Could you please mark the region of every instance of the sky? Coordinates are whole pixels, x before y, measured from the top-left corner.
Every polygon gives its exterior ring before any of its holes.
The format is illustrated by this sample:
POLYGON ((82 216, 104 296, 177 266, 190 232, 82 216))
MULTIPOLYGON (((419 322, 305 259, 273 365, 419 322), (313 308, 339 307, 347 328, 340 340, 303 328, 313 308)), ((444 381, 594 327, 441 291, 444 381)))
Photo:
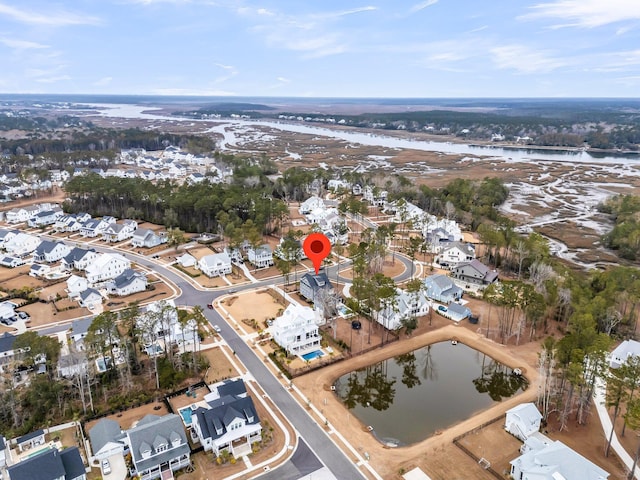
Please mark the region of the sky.
POLYGON ((365 0, 357 2, 346 0, 0 0, 0 93, 37 93, 310 97, 637 97, 640 90, 640 0, 365 0))

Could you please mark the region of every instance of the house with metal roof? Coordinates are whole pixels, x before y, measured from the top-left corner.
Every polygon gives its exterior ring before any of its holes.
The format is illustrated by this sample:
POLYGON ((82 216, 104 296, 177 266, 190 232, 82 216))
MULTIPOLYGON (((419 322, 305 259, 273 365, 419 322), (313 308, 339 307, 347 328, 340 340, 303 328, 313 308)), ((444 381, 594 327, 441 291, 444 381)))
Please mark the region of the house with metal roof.
POLYGON ((496 270, 492 270, 483 264, 479 260, 475 259, 470 262, 461 263, 455 266, 452 270, 452 276, 457 279, 466 283, 484 286, 490 285, 498 280, 498 274, 496 270))
POLYGON ((459 300, 463 294, 463 289, 456 285, 454 281, 448 276, 441 274, 436 274, 425 278, 424 283, 425 292, 427 297, 438 302, 447 303, 459 300))
POLYGON ((114 279, 108 283, 107 288, 110 293, 119 296, 125 296, 146 290, 148 284, 146 274, 143 272, 131 269, 127 269, 114 279))
POLYGON ((511 478, 518 479, 555 480, 606 480, 610 474, 570 448, 560 441, 554 441, 547 444, 543 442, 535 442, 535 446, 531 443, 532 448, 510 462, 511 466, 510 472, 511 478))
POLYGON ((327 275, 324 271, 320 271, 318 274, 308 273, 303 276, 300 280, 300 295, 308 301, 315 303, 318 298, 322 295, 333 292, 334 288, 327 275))
POLYGON ((246 387, 241 379, 220 382, 210 387, 213 392, 205 396, 206 407, 198 407, 192 415, 192 427, 205 451, 211 451, 217 456, 225 451, 238 458, 251 452, 253 443, 261 440, 261 424, 252 399, 247 395, 246 387))
POLYGON ((90 442, 93 455, 93 459, 100 461, 116 454, 123 454, 125 446, 124 439, 125 435, 117 421, 107 418, 103 418, 96 423, 88 432, 90 442))
POLYGON ((28 433, 16 439, 16 444, 19 451, 22 452, 44 444, 45 442, 45 433, 43 429, 41 429, 28 433))
POLYGON ((86 472, 84 464, 78 448, 74 446, 60 451, 54 448, 27 458, 7 468, 7 473, 10 480, 86 480, 86 472))
POLYGON ((504 425, 505 430, 523 441, 533 434, 539 431, 542 416, 534 403, 524 403, 507 410, 504 425))
POLYGON ((138 422, 137 426, 126 431, 125 441, 129 447, 132 463, 130 471, 131 476, 139 476, 141 480, 150 480, 161 477, 164 472, 174 472, 190 465, 190 449, 181 418, 173 413, 162 417, 148 415, 138 422))

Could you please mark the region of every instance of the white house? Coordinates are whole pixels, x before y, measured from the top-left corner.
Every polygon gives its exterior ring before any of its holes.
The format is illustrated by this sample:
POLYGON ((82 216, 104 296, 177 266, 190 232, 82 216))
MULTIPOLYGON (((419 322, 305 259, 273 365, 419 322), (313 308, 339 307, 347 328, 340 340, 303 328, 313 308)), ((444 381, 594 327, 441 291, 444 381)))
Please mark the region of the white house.
POLYGON ((123 241, 127 239, 132 238, 137 228, 137 222, 134 220, 124 220, 122 224, 112 223, 105 227, 101 234, 102 234, 102 240, 106 242, 114 243, 123 241))
POLYGON ((62 242, 56 242, 48 240, 43 240, 41 242, 33 253, 33 260, 37 262, 46 262, 51 263, 56 262, 69 254, 72 248, 62 242))
POLYGON ((176 258, 176 262, 181 266, 184 268, 192 267, 196 266, 198 262, 196 258, 188 253, 184 253, 184 254, 176 258))
POLYGON ((46 276, 51 270, 51 266, 49 265, 35 263, 31 265, 28 275, 34 277, 39 277, 41 278, 46 276))
POLYGON ((88 432, 91 448, 93 455, 93 459, 100 461, 114 455, 122 455, 125 447, 124 436, 120 426, 117 421, 107 418, 103 418, 96 423, 88 432))
POLYGON ((2 266, 10 268, 14 268, 25 264, 25 263, 24 259, 20 257, 10 256, 3 256, 1 257, 0 258, 0 266, 2 266))
POLYGON ((116 223, 116 219, 110 216, 106 216, 101 219, 91 219, 85 222, 81 228, 80 233, 83 237, 94 238, 100 236, 105 229, 111 224, 116 223))
POLYGON ((103 253, 96 258, 94 262, 88 265, 85 270, 85 276, 90 284, 95 284, 104 281, 114 279, 123 272, 131 267, 131 262, 121 254, 107 253, 103 253))
POLYGON ((207 255, 201 258, 198 263, 198 267, 206 276, 213 277, 220 276, 232 273, 232 267, 231 260, 227 252, 222 252, 222 253, 207 255))
POLYGON ((534 433, 539 431, 542 416, 534 403, 524 403, 507 410, 504 427, 506 431, 517 437, 523 442, 534 433))
POLYGON ((78 296, 82 292, 86 290, 89 286, 86 278, 79 276, 75 275, 71 275, 66 282, 67 286, 66 290, 70 298, 74 298, 78 296))
POLYGON ((549 444, 541 442, 536 442, 537 448, 533 448, 510 462, 511 466, 510 474, 512 478, 526 480, 605 480, 609 477, 609 473, 599 467, 561 442, 554 441, 549 444))
POLYGON ((61 265, 62 269, 67 270, 75 269, 78 270, 85 270, 89 264, 90 264, 100 255, 93 249, 84 249, 79 247, 75 247, 61 260, 61 265))
POLYGON ((260 246, 255 248, 251 247, 247 250, 248 261, 253 264, 257 268, 265 268, 274 265, 273 252, 271 248, 268 244, 264 244, 260 246))
POLYGON ((363 196, 363 200, 367 201, 372 205, 379 207, 383 207, 386 203, 388 192, 384 190, 380 190, 376 188, 370 186, 366 186, 362 192, 363 196))
POLYGON ((110 294, 111 293, 118 296, 125 296, 146 290, 148 284, 146 274, 132 269, 127 269, 108 284, 107 288, 110 294))
POLYGON ((152 480, 158 478, 174 478, 165 474, 163 470, 174 472, 190 465, 190 449, 180 415, 169 414, 161 417, 154 415, 147 415, 138 422, 135 427, 125 431, 124 440, 128 446, 131 454, 132 466, 130 470, 131 476, 145 480, 152 480))
POLYGON ((40 207, 36 205, 35 206, 31 206, 15 208, 10 210, 6 212, 5 217, 6 222, 11 224, 22 223, 27 221, 34 215, 40 212, 40 207))
POLYGON ((7 243, 21 231, 19 230, 0 229, 0 248, 4 249, 5 244, 7 243))
POLYGON ((424 283, 425 292, 427 297, 438 302, 447 303, 459 300, 463 294, 462 288, 458 287, 450 277, 442 274, 436 274, 425 278, 424 283))
POLYGON ((317 196, 313 196, 301 203, 298 210, 301 215, 308 215, 313 211, 317 209, 324 209, 325 205, 323 199, 317 196))
POLYGON ((609 357, 609 364, 611 368, 618 368, 622 365, 627 362, 630 357, 640 357, 640 342, 633 340, 625 340, 612 351, 609 357))
POLYGON ((138 228, 135 232, 132 237, 131 243, 134 247, 143 248, 151 248, 164 243, 168 242, 167 232, 161 232, 157 233, 150 229, 146 229, 138 228))
POLYGON ((7 243, 5 245, 5 250, 13 256, 21 256, 29 254, 35 250, 41 242, 39 237, 22 232, 20 232, 7 243))
POLYGON ((92 288, 88 288, 79 294, 78 299, 80 306, 84 307, 90 310, 94 310, 100 305, 102 304, 103 298, 101 294, 96 290, 92 288))
POLYGON ((394 330, 401 328, 403 320, 426 315, 429 311, 430 303, 422 288, 417 294, 411 293, 404 290, 397 288, 397 293, 394 304, 387 305, 380 309, 375 316, 376 320, 387 329, 394 330))
POLYGON ((205 396, 205 407, 199 407, 192 414, 192 427, 205 452, 210 451, 217 457, 225 450, 235 458, 239 458, 251 452, 253 442, 261 441, 261 424, 252 399, 247 394, 246 387, 241 379, 223 381, 211 386, 212 392, 205 396))
POLYGON ((281 316, 276 318, 270 328, 273 336, 273 339, 290 354, 302 355, 309 352, 320 348, 320 344, 321 338, 318 330, 318 326, 322 320, 318 312, 311 308, 295 304, 290 304, 285 310, 281 316))
POLYGON ((30 218, 27 222, 28 226, 33 228, 37 228, 55 224, 58 218, 62 216, 63 212, 60 210, 45 210, 37 213, 30 218))
POLYGON ((464 262, 469 262, 475 259, 475 248, 471 244, 459 242, 453 242, 446 244, 436 257, 436 262, 443 267, 452 267, 464 262))
POLYGON ((60 377, 69 378, 75 377, 79 375, 87 374, 88 364, 86 353, 82 352, 72 352, 67 355, 61 355, 58 362, 57 372, 60 377))

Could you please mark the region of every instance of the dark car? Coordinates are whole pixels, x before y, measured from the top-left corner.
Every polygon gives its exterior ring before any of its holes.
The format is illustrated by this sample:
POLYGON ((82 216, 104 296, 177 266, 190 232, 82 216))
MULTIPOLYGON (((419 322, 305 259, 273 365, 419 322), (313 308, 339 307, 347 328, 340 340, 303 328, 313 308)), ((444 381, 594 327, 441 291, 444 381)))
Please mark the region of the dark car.
POLYGON ((214 308, 212 304, 210 302, 208 305, 207 303, 207 307, 208 309, 212 309, 214 308))
POLYGON ((360 321, 356 320, 355 320, 351 322, 352 328, 352 329, 357 330, 361 329, 362 325, 360 321))

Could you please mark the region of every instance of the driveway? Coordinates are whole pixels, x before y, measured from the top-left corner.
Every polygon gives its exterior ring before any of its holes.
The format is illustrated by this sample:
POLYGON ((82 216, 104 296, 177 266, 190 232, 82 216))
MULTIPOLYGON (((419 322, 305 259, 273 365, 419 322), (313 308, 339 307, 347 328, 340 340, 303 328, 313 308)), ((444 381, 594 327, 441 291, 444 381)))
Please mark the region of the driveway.
POLYGON ((103 475, 104 480, 124 480, 127 476, 127 470, 124 458, 122 454, 115 454, 108 458, 111 468, 111 473, 107 475, 103 475))

